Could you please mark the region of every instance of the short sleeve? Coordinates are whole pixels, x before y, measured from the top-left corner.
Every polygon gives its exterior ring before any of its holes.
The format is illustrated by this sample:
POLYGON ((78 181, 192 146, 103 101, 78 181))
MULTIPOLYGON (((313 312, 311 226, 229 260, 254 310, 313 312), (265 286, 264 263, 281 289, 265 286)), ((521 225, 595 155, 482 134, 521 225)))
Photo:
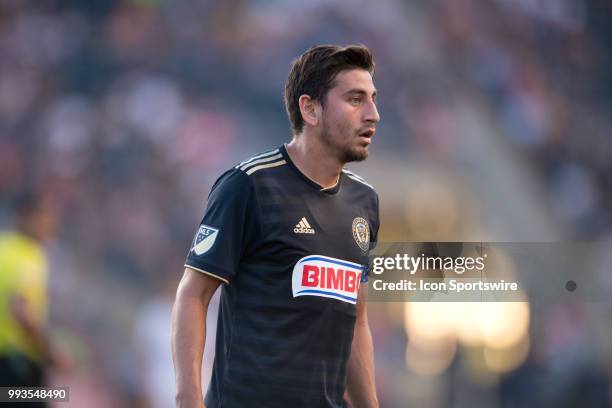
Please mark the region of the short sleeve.
POLYGON ((196 232, 186 259, 185 266, 203 273, 214 276, 228 285, 237 274, 241 260, 245 254, 245 250, 258 234, 257 211, 252 183, 248 175, 238 169, 232 169, 222 175, 217 181, 210 192, 204 216, 196 232))

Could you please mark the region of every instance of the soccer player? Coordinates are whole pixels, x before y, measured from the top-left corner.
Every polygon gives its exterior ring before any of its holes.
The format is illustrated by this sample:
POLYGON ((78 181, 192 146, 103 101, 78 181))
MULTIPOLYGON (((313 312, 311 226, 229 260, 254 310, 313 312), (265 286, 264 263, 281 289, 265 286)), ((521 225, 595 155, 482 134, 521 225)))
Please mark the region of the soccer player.
POLYGON ((179 407, 346 407, 345 392, 353 407, 377 407, 373 362, 373 347, 367 319, 364 286, 369 245, 376 240, 379 224, 378 196, 360 176, 344 169, 345 163, 365 160, 379 119, 372 76, 374 65, 370 51, 364 46, 325 46, 312 47, 294 61, 286 84, 284 97, 293 135, 290 143, 244 161, 223 174, 213 186, 204 215, 187 257, 184 274, 178 288, 173 313, 172 346, 179 407), (206 397, 203 402, 200 375, 205 334, 205 320, 209 298, 223 283, 213 373, 206 397))
MULTIPOLYGON (((15 207, 17 224, 14 230, 0 232, 0 387, 41 387, 45 385, 45 369, 47 365, 61 362, 57 347, 53 343, 49 334, 47 318, 47 287, 48 261, 42 244, 55 234, 57 223, 55 211, 41 195, 33 192, 25 192, 17 199, 15 207)), ((46 403, 24 403, 26 407, 45 407, 46 403)))

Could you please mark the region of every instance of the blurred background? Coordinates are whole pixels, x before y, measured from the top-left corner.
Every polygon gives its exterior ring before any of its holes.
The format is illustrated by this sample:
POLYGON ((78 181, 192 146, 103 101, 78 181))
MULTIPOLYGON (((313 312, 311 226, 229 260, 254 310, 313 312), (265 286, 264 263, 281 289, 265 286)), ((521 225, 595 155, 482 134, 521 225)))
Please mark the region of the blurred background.
MULTIPOLYGON (((14 204, 25 189, 44 196, 56 225, 52 239, 45 241, 51 335, 63 351, 64 362, 49 370, 49 384, 71 386, 71 407, 168 407, 173 403, 174 386, 170 352, 170 310, 186 253, 202 215, 208 191, 220 173, 241 160, 291 139, 281 92, 292 60, 312 45, 362 43, 372 48, 377 64, 375 77, 382 119, 367 162, 350 167, 376 187, 382 202, 380 241, 508 241, 515 242, 589 240, 612 243, 612 2, 604 0, 422 0, 340 1, 88 0, 0 0, 0 226, 7 234, 18 225, 14 204)), ((611 407, 612 349, 612 308, 606 303, 558 303, 535 308, 530 303, 462 304, 436 303, 370 303, 370 320, 374 337, 379 395, 382 407, 611 407)), ((599 266, 602 285, 611 283, 612 254, 599 266)), ((8 295, 0 290, 4 304, 8 295)))

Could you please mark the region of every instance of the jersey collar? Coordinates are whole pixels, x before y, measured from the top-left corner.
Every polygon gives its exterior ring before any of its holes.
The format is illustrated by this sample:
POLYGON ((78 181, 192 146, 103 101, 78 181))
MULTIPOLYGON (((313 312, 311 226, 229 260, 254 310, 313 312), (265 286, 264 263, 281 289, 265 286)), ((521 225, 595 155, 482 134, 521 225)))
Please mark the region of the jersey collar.
POLYGON ((328 188, 324 188, 319 184, 311 179, 301 172, 293 162, 287 152, 285 143, 279 147, 279 149, 285 160, 291 169, 301 178, 308 184, 312 187, 321 192, 328 194, 336 194, 339 190, 344 176, 344 172, 341 172, 337 183, 333 186, 328 188))

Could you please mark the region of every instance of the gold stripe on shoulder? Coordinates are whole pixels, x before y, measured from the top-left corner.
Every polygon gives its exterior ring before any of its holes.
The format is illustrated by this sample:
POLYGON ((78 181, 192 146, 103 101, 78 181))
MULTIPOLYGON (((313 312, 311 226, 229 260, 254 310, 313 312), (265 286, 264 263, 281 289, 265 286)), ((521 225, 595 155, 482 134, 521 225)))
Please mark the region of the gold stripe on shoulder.
POLYGON ((254 161, 255 160, 273 155, 280 152, 278 148, 252 157, 242 162, 235 166, 235 168, 239 168, 254 161))
POLYGON ((263 169, 275 167, 280 166, 286 164, 286 162, 284 159, 279 161, 260 165, 253 167, 246 171, 246 175, 250 175, 255 172, 263 169))
POLYGON ((188 268, 193 270, 210 276, 222 281, 224 283, 228 285, 230 284, 228 280, 212 273, 206 271, 187 264, 185 264, 184 267, 188 268))
POLYGON ((245 171, 249 168, 262 163, 272 162, 282 158, 282 154, 278 152, 278 154, 253 161, 238 168, 241 170, 245 171))

